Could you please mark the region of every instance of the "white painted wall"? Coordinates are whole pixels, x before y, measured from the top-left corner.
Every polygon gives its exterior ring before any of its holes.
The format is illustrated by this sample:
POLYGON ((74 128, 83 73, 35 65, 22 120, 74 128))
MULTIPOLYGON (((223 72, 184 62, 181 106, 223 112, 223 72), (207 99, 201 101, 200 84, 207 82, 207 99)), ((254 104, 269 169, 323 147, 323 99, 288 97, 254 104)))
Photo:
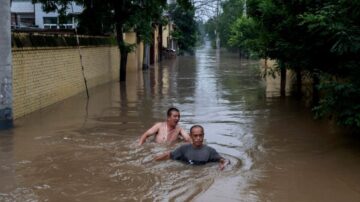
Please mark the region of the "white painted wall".
POLYGON ((11 12, 16 13, 34 13, 35 11, 34 6, 35 5, 31 3, 31 0, 28 2, 12 2, 11 7, 11 12))

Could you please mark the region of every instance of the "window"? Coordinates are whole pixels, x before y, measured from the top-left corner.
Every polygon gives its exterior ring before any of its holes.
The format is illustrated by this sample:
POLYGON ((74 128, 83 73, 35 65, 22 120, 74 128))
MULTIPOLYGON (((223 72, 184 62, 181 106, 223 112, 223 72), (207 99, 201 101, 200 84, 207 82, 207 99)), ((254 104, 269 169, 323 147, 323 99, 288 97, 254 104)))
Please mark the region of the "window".
POLYGON ((59 24, 72 24, 72 17, 66 17, 64 18, 59 18, 59 24))
POLYGON ((11 24, 13 28, 19 28, 34 27, 35 25, 35 17, 34 13, 11 13, 11 24))
POLYGON ((70 16, 68 17, 63 18, 53 17, 45 17, 43 18, 44 22, 44 28, 47 29, 72 29, 74 28, 73 19, 75 17, 70 16))
POLYGON ((58 18, 56 17, 43 17, 44 24, 44 28, 47 29, 57 29, 58 22, 58 18))
POLYGON ((20 23, 25 25, 27 26, 31 26, 35 25, 35 18, 34 13, 19 13, 18 16, 20 16, 20 23))
POLYGON ((12 0, 12 2, 32 2, 32 0, 12 0))
POLYGON ((44 20, 44 24, 57 24, 57 17, 44 17, 43 20, 44 20))

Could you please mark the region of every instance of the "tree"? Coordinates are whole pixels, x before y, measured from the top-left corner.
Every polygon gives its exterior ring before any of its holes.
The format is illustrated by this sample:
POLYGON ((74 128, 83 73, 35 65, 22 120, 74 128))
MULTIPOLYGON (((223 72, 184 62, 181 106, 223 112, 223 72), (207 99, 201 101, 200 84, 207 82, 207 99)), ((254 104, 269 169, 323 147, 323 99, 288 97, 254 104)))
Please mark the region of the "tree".
POLYGON ((243 16, 234 21, 234 22, 230 27, 230 31, 229 35, 227 39, 227 43, 232 47, 236 47, 247 55, 256 55, 260 57, 265 58, 266 56, 263 50, 264 50, 264 40, 259 40, 261 32, 259 32, 260 27, 258 23, 252 18, 244 16, 243 16))
POLYGON ((244 5, 244 0, 231 0, 221 1, 219 0, 214 2, 215 5, 220 6, 221 4, 221 8, 213 8, 217 10, 217 15, 213 15, 206 23, 207 27, 207 33, 214 47, 218 35, 219 39, 221 42, 220 46, 225 47, 229 49, 238 48, 229 43, 230 34, 232 25, 235 21, 243 15, 244 5))
POLYGON ((109 8, 109 4, 104 4, 103 1, 94 0, 92 1, 84 1, 84 9, 82 13, 78 16, 79 25, 78 26, 78 31, 80 34, 95 35, 101 35, 110 34, 115 30, 114 17, 114 13, 112 12, 108 12, 112 10, 113 9, 109 8))
MULTIPOLYGON (((301 89, 301 73, 305 71, 310 73, 313 79, 314 89, 315 94, 319 88, 323 95, 314 108, 317 117, 333 117, 339 124, 360 129, 360 82, 359 80, 360 72, 359 68, 360 64, 358 58, 360 54, 360 26, 359 22, 360 12, 360 1, 334 0, 306 1, 251 0, 248 0, 248 15, 255 21, 258 26, 256 39, 261 45, 264 55, 276 60, 281 66, 293 69, 297 72, 297 89, 301 89)), ((250 37, 241 34, 247 33, 245 28, 241 26, 233 27, 235 32, 241 39, 239 44, 246 44, 250 37)))
POLYGON ((185 52, 193 52, 193 48, 195 47, 197 39, 197 24, 195 20, 195 8, 191 5, 187 5, 187 7, 185 7, 175 4, 173 4, 169 6, 169 10, 170 16, 173 21, 175 25, 174 31, 171 33, 173 37, 177 42, 180 50, 180 54, 184 53, 185 52))
POLYGON ((210 19, 206 21, 205 26, 205 31, 208 38, 211 42, 212 47, 215 48, 216 46, 215 42, 216 38, 216 34, 215 32, 216 28, 217 24, 216 26, 217 21, 215 17, 214 17, 210 18, 210 19))
POLYGON ((308 31, 308 35, 315 39, 314 45, 317 50, 317 59, 313 59, 314 66, 318 67, 321 79, 319 86, 324 95, 320 100, 319 104, 314 109, 318 117, 334 117, 338 124, 360 129, 360 83, 359 79, 360 75, 360 62, 358 58, 360 54, 360 23, 358 19, 360 18, 360 2, 357 1, 333 0, 331 1, 325 1, 310 9, 301 16, 301 24, 306 26, 308 31))
POLYGON ((232 24, 243 15, 244 5, 243 0, 229 0, 224 2, 223 2, 221 6, 222 8, 222 12, 219 16, 218 21, 218 27, 219 35, 221 43, 221 47, 225 47, 229 49, 235 48, 229 43, 229 39, 230 37, 232 24))
POLYGON ((126 81, 126 73, 127 55, 132 49, 134 45, 126 43, 123 38, 123 33, 132 29, 136 29, 141 26, 147 25, 146 26, 151 29, 151 23, 154 18, 161 16, 163 10, 166 5, 166 0, 154 0, 150 1, 144 0, 73 0, 33 0, 34 3, 42 3, 44 11, 50 12, 51 11, 57 11, 62 16, 66 16, 66 11, 69 7, 70 3, 75 2, 84 6, 85 11, 95 9, 100 12, 89 16, 94 16, 89 20, 99 20, 98 23, 102 24, 107 23, 101 20, 108 20, 111 24, 115 25, 117 42, 120 52, 120 81, 126 81), (94 7, 91 8, 91 5, 100 5, 100 8, 94 7), (108 18, 103 18, 103 16, 108 16, 108 18))

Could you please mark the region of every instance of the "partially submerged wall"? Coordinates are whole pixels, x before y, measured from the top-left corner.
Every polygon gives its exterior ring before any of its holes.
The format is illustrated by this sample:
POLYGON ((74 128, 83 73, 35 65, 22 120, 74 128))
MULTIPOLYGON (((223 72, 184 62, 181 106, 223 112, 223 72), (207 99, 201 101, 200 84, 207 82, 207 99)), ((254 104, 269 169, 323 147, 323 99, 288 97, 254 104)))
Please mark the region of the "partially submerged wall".
MULTIPOLYGON (((20 117, 29 113, 70 97, 85 90, 84 80, 82 74, 79 52, 76 48, 29 48, 25 49, 13 49, 13 106, 14 118, 20 117)), ((88 82, 88 88, 93 87, 110 81, 118 78, 119 73, 119 52, 116 46, 110 47, 89 47, 81 49, 85 76, 88 82)))
MULTIPOLYGON (((84 80, 81 68, 80 52, 82 56, 82 63, 84 67, 84 72, 87 82, 89 88, 119 79, 119 74, 120 54, 117 45, 98 45, 82 46, 80 50, 76 46, 32 47, 29 45, 24 47, 13 47, 12 51, 13 57, 13 115, 15 119, 37 110, 68 98, 85 90, 84 80)), ((129 54, 128 59, 127 71, 135 71, 139 69, 138 65, 141 59, 138 55, 141 55, 141 45, 138 45, 136 51, 129 54)), ((129 34, 129 40, 133 43, 135 34, 129 34)))

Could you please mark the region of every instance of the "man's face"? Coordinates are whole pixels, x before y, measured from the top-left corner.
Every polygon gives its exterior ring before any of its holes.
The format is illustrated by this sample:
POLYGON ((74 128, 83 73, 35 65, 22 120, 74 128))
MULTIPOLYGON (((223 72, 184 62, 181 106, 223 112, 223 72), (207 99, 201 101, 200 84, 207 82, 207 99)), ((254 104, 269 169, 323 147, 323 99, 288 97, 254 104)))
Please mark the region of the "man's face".
POLYGON ((170 124, 175 125, 179 122, 180 118, 180 113, 176 111, 172 111, 171 114, 167 119, 170 124))
POLYGON ((204 134, 201 128, 196 127, 195 129, 194 127, 190 133, 190 138, 191 136, 193 146, 197 147, 201 147, 203 144, 204 134))

